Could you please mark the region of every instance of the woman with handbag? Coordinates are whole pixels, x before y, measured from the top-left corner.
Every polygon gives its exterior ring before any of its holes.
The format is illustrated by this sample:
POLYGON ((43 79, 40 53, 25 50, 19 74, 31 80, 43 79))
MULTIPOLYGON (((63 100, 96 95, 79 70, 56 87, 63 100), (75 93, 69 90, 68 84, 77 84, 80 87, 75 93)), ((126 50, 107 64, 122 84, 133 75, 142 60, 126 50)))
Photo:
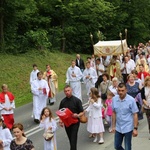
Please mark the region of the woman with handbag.
MULTIPOLYGON (((144 86, 141 91, 141 95, 143 102, 143 107, 144 111, 146 114, 148 124, 149 134, 150 134, 150 76, 147 76, 144 81, 144 86)), ((149 136, 149 141, 150 139, 150 135, 149 136)))
POLYGON ((40 124, 39 126, 44 129, 45 129, 45 133, 43 134, 44 140, 44 150, 57 150, 56 139, 56 133, 57 125, 55 119, 53 119, 51 110, 47 107, 43 108, 43 109, 41 113, 40 120, 40 124))
POLYGON ((102 116, 102 108, 103 106, 101 102, 101 99, 98 92, 97 88, 91 88, 90 97, 90 101, 89 101, 90 103, 88 107, 88 108, 84 111, 88 113, 88 120, 87 127, 87 131, 95 135, 95 138, 93 142, 97 142, 97 140, 99 144, 103 144, 104 143, 103 134, 104 130, 105 132, 104 128, 102 116), (99 142, 98 140, 98 136, 100 136, 99 142))
POLYGON ((112 84, 112 81, 109 80, 109 75, 106 73, 105 72, 102 76, 103 80, 100 84, 99 89, 100 94, 101 92, 101 97, 103 101, 104 104, 105 102, 105 101, 107 98, 107 93, 109 86, 113 85, 112 84))

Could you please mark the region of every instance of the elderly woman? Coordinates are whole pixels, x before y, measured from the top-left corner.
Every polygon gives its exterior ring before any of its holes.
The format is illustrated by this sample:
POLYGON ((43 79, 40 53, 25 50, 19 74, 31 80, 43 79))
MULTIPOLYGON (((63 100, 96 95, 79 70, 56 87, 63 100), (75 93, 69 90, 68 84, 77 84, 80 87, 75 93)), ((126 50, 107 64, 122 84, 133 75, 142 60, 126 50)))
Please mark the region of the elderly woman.
POLYGON ((136 70, 132 70, 131 73, 133 74, 135 82, 138 82, 141 90, 142 86, 143 87, 141 79, 138 78, 138 72, 136 70))
POLYGON ((115 95, 117 95, 117 89, 119 82, 118 78, 116 77, 115 76, 112 80, 112 84, 113 85, 109 86, 108 90, 109 88, 109 91, 115 95))
POLYGON ((112 81, 109 80, 109 75, 105 73, 102 75, 103 80, 100 84, 99 89, 100 94, 101 92, 101 97, 104 102, 107 98, 107 94, 108 88, 111 84, 112 86, 112 81))
POLYGON ((139 83, 137 82, 135 82, 134 75, 133 74, 129 74, 127 78, 128 80, 127 84, 126 82, 127 89, 127 93, 134 98, 135 98, 137 94, 138 94, 140 90, 139 83))
POLYGON ((144 60, 146 59, 142 59, 141 58, 140 63, 141 64, 137 65, 136 69, 139 73, 140 72, 139 65, 142 64, 143 64, 144 68, 145 71, 148 72, 149 72, 149 66, 148 66, 146 61, 144 60))
MULTIPOLYGON (((150 76, 148 76, 145 78, 144 85, 144 86, 141 91, 141 98, 142 96, 144 110, 146 114, 148 124, 149 134, 150 134, 150 76)), ((150 135, 149 136, 149 141, 150 139, 150 135)))

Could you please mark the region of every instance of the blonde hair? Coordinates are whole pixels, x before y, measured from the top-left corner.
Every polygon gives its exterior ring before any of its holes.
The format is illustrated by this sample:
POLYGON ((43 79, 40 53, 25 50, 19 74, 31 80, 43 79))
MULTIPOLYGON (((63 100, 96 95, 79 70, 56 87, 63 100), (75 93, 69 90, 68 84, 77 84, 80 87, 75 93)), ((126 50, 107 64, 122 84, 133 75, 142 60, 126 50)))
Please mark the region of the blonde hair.
POLYGON ((8 88, 9 87, 5 84, 3 84, 1 88, 3 89, 4 87, 8 88))
POLYGON ((107 93, 107 97, 108 95, 114 97, 112 96, 116 96, 109 90, 107 93))
POLYGON ((144 81, 144 86, 147 86, 148 81, 150 80, 150 76, 147 76, 144 81))
POLYGON ((86 65, 89 64, 91 63, 88 61, 86 61, 86 65))
POLYGON ((111 80, 114 81, 118 81, 118 79, 119 78, 115 77, 111 80))
POLYGON ((98 89, 93 87, 93 88, 90 89, 92 95, 91 98, 95 99, 97 101, 100 96, 98 90, 98 89))
POLYGON ((127 79, 128 81, 131 76, 134 78, 134 75, 132 73, 127 76, 127 79))

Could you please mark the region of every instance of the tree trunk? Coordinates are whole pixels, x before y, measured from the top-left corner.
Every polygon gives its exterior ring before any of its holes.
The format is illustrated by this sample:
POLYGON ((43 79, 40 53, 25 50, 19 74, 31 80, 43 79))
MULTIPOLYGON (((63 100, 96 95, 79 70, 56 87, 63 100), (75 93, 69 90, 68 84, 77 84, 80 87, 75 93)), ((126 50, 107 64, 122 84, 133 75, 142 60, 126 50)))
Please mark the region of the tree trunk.
POLYGON ((64 52, 65 52, 65 48, 66 40, 64 33, 64 19, 62 19, 61 26, 62 30, 62 34, 61 45, 61 51, 64 52))
POLYGON ((2 52, 4 49, 4 37, 3 24, 4 26, 3 17, 3 4, 4 0, 0 0, 0 48, 2 52))

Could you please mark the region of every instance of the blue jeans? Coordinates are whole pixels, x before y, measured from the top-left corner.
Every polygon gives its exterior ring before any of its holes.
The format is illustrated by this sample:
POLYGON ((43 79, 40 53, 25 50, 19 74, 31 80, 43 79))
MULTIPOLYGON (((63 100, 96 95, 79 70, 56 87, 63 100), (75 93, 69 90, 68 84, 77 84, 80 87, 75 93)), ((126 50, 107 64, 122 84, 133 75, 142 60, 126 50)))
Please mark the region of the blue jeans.
POLYGON ((115 144, 114 142, 115 148, 116 150, 131 150, 131 146, 132 134, 133 131, 128 132, 123 134, 117 131, 115 133, 115 144), (124 141, 125 149, 122 147, 123 137, 124 139, 124 141))

